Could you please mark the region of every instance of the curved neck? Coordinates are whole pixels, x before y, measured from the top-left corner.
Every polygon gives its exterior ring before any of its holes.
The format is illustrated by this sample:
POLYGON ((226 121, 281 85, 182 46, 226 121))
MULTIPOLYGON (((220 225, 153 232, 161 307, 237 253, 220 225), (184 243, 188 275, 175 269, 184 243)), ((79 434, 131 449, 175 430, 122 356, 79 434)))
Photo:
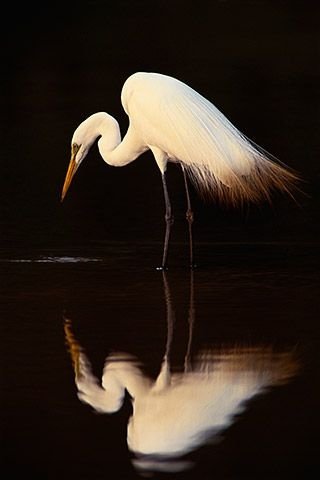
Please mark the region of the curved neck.
POLYGON ((118 123, 111 115, 105 114, 102 120, 97 126, 97 137, 99 136, 101 137, 98 142, 99 151, 103 159, 108 163, 108 159, 113 152, 116 148, 121 142, 121 135, 119 125, 118 123))
POLYGON ((110 361, 105 368, 102 379, 102 385, 106 391, 114 389, 116 383, 119 389, 126 389, 129 393, 134 400, 137 397, 143 396, 150 390, 152 383, 150 379, 143 374, 137 366, 129 361, 121 361, 110 361))
POLYGON ((124 166, 135 160, 140 154, 144 152, 147 148, 141 141, 131 126, 121 142, 121 135, 119 125, 117 121, 111 116, 106 113, 103 120, 99 125, 98 129, 101 136, 98 142, 98 146, 100 154, 106 163, 113 166, 124 166))

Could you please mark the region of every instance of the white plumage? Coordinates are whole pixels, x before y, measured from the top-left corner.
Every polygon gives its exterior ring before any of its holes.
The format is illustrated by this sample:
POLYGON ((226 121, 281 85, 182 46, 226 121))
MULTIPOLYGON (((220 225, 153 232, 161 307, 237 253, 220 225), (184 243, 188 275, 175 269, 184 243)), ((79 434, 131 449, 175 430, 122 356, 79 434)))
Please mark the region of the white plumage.
MULTIPOLYGON (((74 337, 69 319, 65 324, 66 341, 70 350, 75 372, 75 380, 79 399, 100 413, 114 413, 122 407, 126 391, 129 393, 133 410, 127 426, 127 441, 129 449, 137 456, 132 462, 140 469, 145 469, 149 466, 154 469, 162 469, 166 464, 172 469, 172 460, 178 461, 181 457, 205 444, 209 440, 217 439, 231 425, 236 421, 238 415, 245 411, 250 400, 274 386, 285 384, 297 373, 298 366, 291 352, 274 353, 271 348, 237 347, 224 350, 209 349, 201 352, 195 357, 193 368, 186 372, 171 372, 169 354, 165 355, 160 371, 155 381, 145 375, 136 359, 124 353, 111 355, 106 360, 101 381, 93 375, 91 364, 83 350, 74 337)), ((189 466, 184 460, 176 463, 182 469, 189 466)))
MULTIPOLYGON (((185 184, 187 189, 186 175, 187 173, 203 197, 218 199, 224 203, 238 204, 247 201, 271 200, 270 193, 276 189, 291 194, 299 177, 260 147, 256 145, 245 136, 210 102, 190 87, 178 80, 162 74, 138 72, 127 78, 122 90, 121 101, 130 121, 128 130, 122 141, 118 122, 105 112, 95 113, 82 122, 75 131, 72 140, 72 156, 62 192, 63 200, 77 169, 87 154, 94 141, 99 137, 98 145, 100 153, 105 162, 113 166, 123 166, 133 161, 148 149, 152 151, 162 175, 166 205, 166 218, 167 222, 166 243, 168 242, 172 216, 170 202, 165 181, 165 173, 168 161, 177 162, 181 164, 185 178, 185 184)), ((191 224, 193 219, 188 191, 187 190, 189 228, 191 241, 191 224)), ((163 266, 167 260, 164 253, 163 266)))
POLYGON ((271 156, 248 140, 213 104, 187 85, 171 77, 154 73, 136 73, 128 78, 124 85, 121 97, 124 108, 130 119, 130 126, 136 133, 145 149, 155 147, 161 151, 165 157, 164 168, 159 167, 164 173, 167 160, 180 162, 184 164, 192 180, 202 193, 211 197, 221 197, 226 201, 251 200, 255 201, 263 197, 269 199, 270 189, 288 190, 297 177, 273 161, 271 156))

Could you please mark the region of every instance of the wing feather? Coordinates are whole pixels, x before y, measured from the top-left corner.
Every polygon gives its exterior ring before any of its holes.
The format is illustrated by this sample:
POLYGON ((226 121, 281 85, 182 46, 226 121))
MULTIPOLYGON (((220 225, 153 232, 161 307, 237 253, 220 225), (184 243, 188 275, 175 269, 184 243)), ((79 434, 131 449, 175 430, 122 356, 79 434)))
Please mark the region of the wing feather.
POLYGON ((228 203, 238 203, 246 200, 257 201, 263 198, 270 200, 270 193, 274 190, 285 191, 291 195, 299 176, 245 136, 209 101, 184 83, 165 75, 150 73, 138 73, 128 78, 123 91, 123 102, 130 119, 147 145, 154 145, 166 152, 171 160, 183 163, 191 179, 202 195, 211 198, 218 198, 228 203))

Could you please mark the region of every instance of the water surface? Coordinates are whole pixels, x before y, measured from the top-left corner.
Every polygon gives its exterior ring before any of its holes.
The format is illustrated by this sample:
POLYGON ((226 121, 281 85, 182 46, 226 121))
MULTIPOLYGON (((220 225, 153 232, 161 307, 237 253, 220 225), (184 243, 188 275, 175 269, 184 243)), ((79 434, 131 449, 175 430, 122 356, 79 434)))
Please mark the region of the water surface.
POLYGON ((127 247, 123 252, 110 246, 103 255, 101 250, 91 257, 71 254, 32 256, 2 260, 2 312, 1 335, 3 342, 2 378, 4 465, 8 479, 30 472, 34 478, 59 478, 102 479, 111 475, 115 478, 137 478, 148 473, 183 478, 295 478, 310 471, 317 463, 319 335, 319 279, 315 268, 297 255, 284 256, 281 247, 271 262, 256 245, 253 262, 225 259, 203 256, 203 266, 192 274, 182 263, 171 269, 164 276, 150 265, 157 259, 155 254, 147 258, 144 251, 140 254, 127 247), (104 364, 123 368, 126 373, 134 371, 139 384, 160 385, 160 399, 170 395, 170 403, 156 415, 148 400, 132 389, 132 381, 124 385, 124 396, 106 413, 97 404, 79 399, 75 374, 84 381, 85 376, 79 365, 79 354, 93 379, 100 385, 104 364), (149 452, 139 450, 127 431, 135 404, 138 418, 147 417, 140 430, 149 436, 149 452), (178 384, 186 394, 177 400, 172 393, 172 386, 178 384), (166 429, 158 434, 154 420, 167 421, 166 429), (163 434, 167 451, 157 451, 163 434), (187 417, 193 426, 193 434, 188 437, 187 417), (231 404, 236 391, 239 402, 231 404), (192 390, 189 403, 183 403, 192 390))

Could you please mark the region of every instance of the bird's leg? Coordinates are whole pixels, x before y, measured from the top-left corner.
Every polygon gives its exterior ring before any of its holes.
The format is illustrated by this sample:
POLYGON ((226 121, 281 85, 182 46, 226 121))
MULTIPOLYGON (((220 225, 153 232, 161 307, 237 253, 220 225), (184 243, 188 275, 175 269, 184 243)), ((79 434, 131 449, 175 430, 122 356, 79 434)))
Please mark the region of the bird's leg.
POLYGON ((191 371, 191 350, 193 337, 193 333, 195 318, 195 313, 194 290, 194 273, 191 269, 190 276, 190 290, 189 309, 188 316, 189 330, 187 350, 185 357, 184 367, 184 371, 187 372, 191 371))
POLYGON ((172 225, 174 221, 174 216, 173 218, 170 200, 167 188, 166 181, 165 173, 163 173, 162 176, 163 189, 165 202, 165 216, 166 228, 163 254, 162 263, 161 267, 156 268, 159 270, 164 270, 167 268, 167 264, 168 248, 170 235, 171 225, 172 225))
POLYGON ((162 272, 164 293, 165 299, 166 308, 167 328, 167 340, 165 353, 164 358, 168 360, 170 357, 171 348, 173 335, 173 331, 175 320, 175 313, 173 308, 170 289, 169 285, 165 271, 162 272))
POLYGON ((181 166, 183 172, 185 188, 187 201, 187 205, 186 218, 188 222, 189 234, 189 238, 190 260, 190 268, 195 268, 194 260, 194 256, 193 237, 192 226, 194 219, 194 214, 191 208, 190 194, 189 193, 187 177, 184 165, 182 163, 181 166))
POLYGON ((162 363, 161 370, 157 378, 154 388, 154 390, 160 390, 164 388, 169 386, 171 382, 170 361, 170 357, 172 341, 173 337, 173 332, 175 320, 175 315, 174 310, 172 304, 171 295, 168 281, 166 276, 166 272, 164 270, 162 273, 164 293, 166 308, 167 332, 167 337, 165 353, 163 359, 162 363))

